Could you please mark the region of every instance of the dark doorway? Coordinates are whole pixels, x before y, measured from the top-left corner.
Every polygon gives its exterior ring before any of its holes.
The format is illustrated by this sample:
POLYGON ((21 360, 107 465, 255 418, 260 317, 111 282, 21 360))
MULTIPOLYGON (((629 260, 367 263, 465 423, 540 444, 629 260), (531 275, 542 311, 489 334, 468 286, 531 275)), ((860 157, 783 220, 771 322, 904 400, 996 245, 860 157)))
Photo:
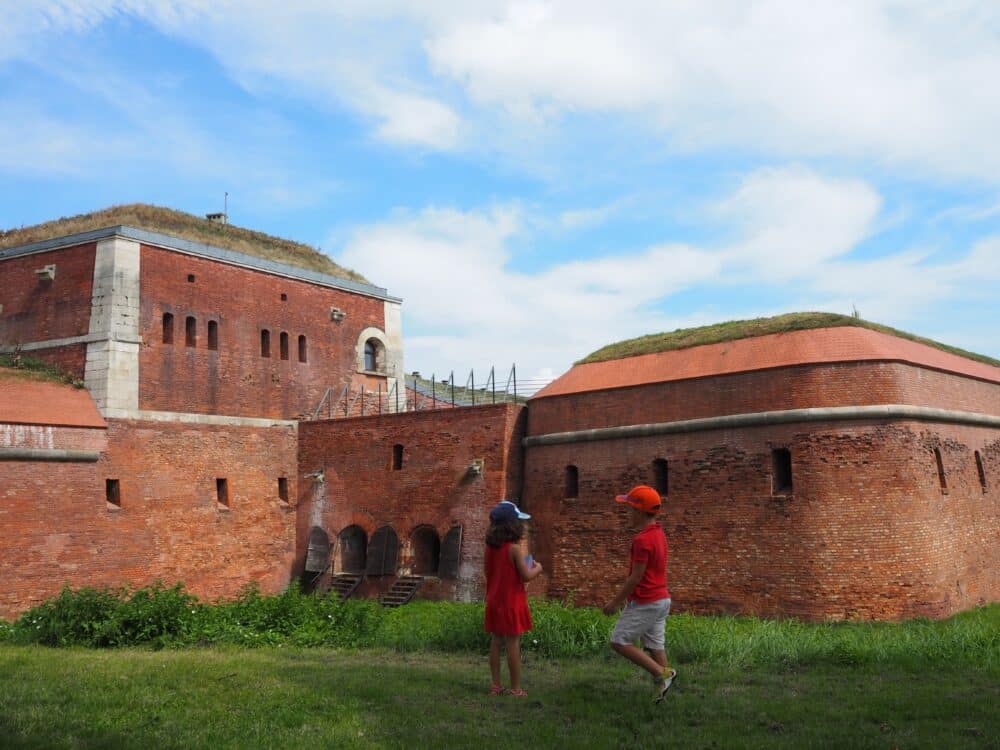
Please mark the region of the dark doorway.
POLYGON ((413 564, 413 574, 418 575, 438 576, 441 551, 441 545, 439 536, 434 528, 429 526, 420 526, 414 532, 412 538, 413 564))
POLYGON ((376 576, 395 575, 397 566, 398 548, 398 537, 394 529, 385 525, 374 532, 368 545, 366 573, 370 576, 376 576))
POLYGON ((342 530, 339 535, 340 553, 341 559, 340 564, 341 568, 340 573, 364 574, 366 567, 366 561, 367 537, 363 529, 356 525, 352 525, 342 530))

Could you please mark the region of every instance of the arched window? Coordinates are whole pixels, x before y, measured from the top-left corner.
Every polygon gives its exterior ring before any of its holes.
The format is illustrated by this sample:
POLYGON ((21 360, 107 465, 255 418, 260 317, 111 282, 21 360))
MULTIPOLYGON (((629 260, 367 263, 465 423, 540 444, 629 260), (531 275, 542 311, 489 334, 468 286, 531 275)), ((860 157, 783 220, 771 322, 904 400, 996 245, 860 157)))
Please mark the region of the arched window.
POLYGON ((413 554, 413 561, 412 570, 415 575, 424 575, 437 576, 439 567, 441 552, 441 546, 440 539, 435 529, 429 526, 421 526, 414 531, 411 541, 411 546, 413 554))
POLYGON ((172 344, 174 340, 174 317, 172 313, 164 313, 162 317, 162 342, 166 344, 172 344))
POLYGON ((218 322, 211 319, 208 323, 208 350, 218 350, 218 322))
POLYGON ((310 533, 305 565, 305 571, 313 573, 320 573, 326 570, 329 561, 330 545, 329 538, 326 532, 320 527, 314 526, 310 533))
POLYGON ((459 575, 462 540, 462 528, 459 524, 451 528, 445 536, 441 546, 438 574, 442 579, 456 579, 459 575))
POLYGON ((302 363, 307 362, 307 341, 305 335, 300 335, 298 338, 298 361, 302 363))
POLYGON ((574 498, 578 497, 579 491, 579 475, 578 468, 574 465, 567 465, 565 470, 564 493, 564 498, 574 498))
POLYGON ((261 357, 270 357, 270 331, 266 329, 262 329, 261 333, 260 341, 261 357))
POLYGON ((279 338, 280 360, 289 360, 289 336, 287 332, 281 331, 279 338))
POLYGON ((189 347, 196 347, 196 319, 192 316, 187 316, 185 323, 185 344, 189 347))
POLYGON ((385 526, 375 530, 368 544, 366 573, 370 576, 394 575, 397 567, 398 545, 398 536, 392 527, 385 526))
POLYGON ((666 459, 655 459, 652 463, 653 486, 659 493, 664 498, 668 493, 668 463, 666 459))
POLYGON ((376 343, 374 339, 370 339, 365 343, 364 358, 364 369, 368 371, 376 371, 377 359, 377 354, 376 343))
POLYGON ((341 558, 340 562, 341 572, 359 574, 365 573, 366 564, 367 537, 363 529, 355 524, 347 527, 340 532, 339 537, 340 552, 341 558))

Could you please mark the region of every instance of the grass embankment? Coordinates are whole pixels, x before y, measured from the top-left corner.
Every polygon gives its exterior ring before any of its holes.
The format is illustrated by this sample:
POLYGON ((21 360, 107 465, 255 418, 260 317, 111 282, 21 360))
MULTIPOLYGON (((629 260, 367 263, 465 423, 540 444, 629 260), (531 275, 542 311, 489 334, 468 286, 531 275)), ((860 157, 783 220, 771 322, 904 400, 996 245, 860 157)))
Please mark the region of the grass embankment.
POLYGON ((1000 606, 992 605, 940 622, 807 624, 740 618, 672 616, 668 621, 666 644, 681 677, 662 706, 649 702, 650 684, 637 670, 608 651, 606 641, 613 620, 590 608, 575 609, 548 602, 532 602, 536 628, 524 641, 525 700, 489 697, 481 605, 419 602, 389 611, 369 602, 340 602, 303 596, 294 591, 268 598, 250 590, 237 601, 210 606, 194 602, 179 588, 132 592, 70 592, 0 628, 0 701, 0 748, 364 747, 373 748, 709 747, 994 748, 1000 733, 1000 606), (210 648, 48 649, 36 644, 63 638, 68 642, 140 643, 177 647, 187 643, 220 644, 210 648), (229 644, 267 645, 250 649, 229 644))
POLYGON ((913 341, 963 357, 995 366, 1000 366, 1000 360, 965 350, 883 325, 851 316, 832 313, 812 312, 803 312, 756 319, 731 321, 705 326, 648 335, 607 345, 580 360, 575 364, 584 364, 612 360, 658 352, 669 351, 754 337, 793 331, 845 326, 866 328, 913 341))
POLYGON ((84 388, 84 382, 67 373, 59 367, 45 362, 36 358, 24 355, 18 352, 0 354, 0 379, 27 379, 38 381, 72 385, 78 388, 84 388))
POLYGON ((272 236, 264 233, 228 224, 224 225, 211 222, 201 217, 172 209, 146 204, 128 204, 115 206, 85 214, 62 218, 32 226, 0 230, 0 249, 118 225, 127 225, 301 267, 339 277, 367 283, 363 276, 351 270, 341 267, 317 249, 305 244, 272 236))

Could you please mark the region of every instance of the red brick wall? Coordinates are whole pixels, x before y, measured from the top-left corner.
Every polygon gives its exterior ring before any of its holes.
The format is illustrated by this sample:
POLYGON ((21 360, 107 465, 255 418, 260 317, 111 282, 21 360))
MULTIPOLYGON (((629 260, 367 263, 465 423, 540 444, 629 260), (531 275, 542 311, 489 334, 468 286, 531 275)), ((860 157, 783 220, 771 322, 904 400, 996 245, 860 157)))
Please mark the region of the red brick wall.
POLYGON ((536 553, 550 575, 550 595, 572 595, 578 603, 604 603, 627 574, 627 552, 632 533, 625 528, 625 513, 612 499, 637 483, 652 483, 651 463, 656 457, 669 460, 669 490, 661 518, 670 543, 669 583, 677 611, 754 613, 769 616, 799 616, 807 619, 937 617, 1000 598, 998 535, 1000 531, 1000 438, 995 430, 920 423, 868 423, 791 425, 536 447, 526 450, 524 505, 536 518, 536 553), (771 495, 771 448, 789 447, 793 465, 793 493, 782 498, 771 495), (579 467, 579 498, 564 499, 564 470, 567 463, 579 467), (941 493, 933 448, 942 452, 949 491, 941 493), (987 489, 981 487, 973 456, 978 449, 986 463, 987 489))
POLYGON ((141 261, 141 332, 144 343, 140 353, 140 409, 285 418, 313 412, 329 385, 337 394, 346 382, 355 378, 355 345, 362 330, 372 325, 384 330, 384 304, 381 300, 143 245, 141 261), (174 344, 162 344, 162 314, 168 312, 174 314, 174 344), (185 346, 185 318, 192 315, 197 320, 197 344, 193 348, 185 346), (207 349, 208 320, 219 322, 219 346, 216 352, 207 349), (271 357, 261 357, 260 329, 269 329, 271 357), (289 333, 289 359, 280 359, 280 332, 289 333), (298 336, 307 336, 307 363, 298 362, 298 336), (342 322, 330 321, 329 309, 336 306, 348 314, 342 322))
MULTIPOLYGON (((299 481, 303 487, 298 517, 296 570, 303 569, 310 528, 320 525, 333 543, 341 530, 355 523, 371 538, 376 529, 389 524, 396 531, 400 542, 400 568, 406 568, 412 560, 408 546, 413 530, 422 525, 434 526, 442 540, 452 525, 464 527, 459 582, 432 582, 421 595, 464 598, 481 595, 484 538, 488 523, 488 511, 499 499, 517 497, 520 485, 524 408, 516 405, 493 405, 316 422, 300 423, 299 481), (392 470, 393 445, 405 446, 402 469, 392 470), (485 473, 475 478, 466 472, 475 458, 484 458, 485 473), (324 473, 322 482, 307 476, 318 471, 324 473)), ((371 594, 380 588, 377 581, 372 584, 371 594)))
POLYGON ((0 617, 10 617, 58 593, 62 586, 141 585, 160 579, 169 584, 182 580, 191 592, 206 598, 235 595, 247 582, 258 581, 265 592, 282 591, 290 577, 294 553, 296 436, 294 428, 252 428, 122 421, 109 422, 108 449, 98 463, 0 462, 0 526, 5 531, 0 553, 0 617), (216 501, 217 477, 228 478, 231 500, 229 510, 220 510, 216 501), (105 480, 111 478, 120 481, 121 509, 109 506, 105 498, 105 480), (288 477, 291 504, 278 501, 277 477, 288 477))
POLYGON ((0 260, 0 283, 3 289, 3 310, 0 314, 0 344, 6 345, 72 337, 86 334, 89 329, 96 243, 90 243, 69 248, 0 260), (56 264, 55 280, 40 280, 33 271, 49 264, 56 264))
POLYGON ((543 398, 530 401, 528 434, 534 435, 591 428, 660 422, 787 409, 897 403, 969 411, 1000 415, 1000 385, 899 363, 862 362, 785 368, 543 398))

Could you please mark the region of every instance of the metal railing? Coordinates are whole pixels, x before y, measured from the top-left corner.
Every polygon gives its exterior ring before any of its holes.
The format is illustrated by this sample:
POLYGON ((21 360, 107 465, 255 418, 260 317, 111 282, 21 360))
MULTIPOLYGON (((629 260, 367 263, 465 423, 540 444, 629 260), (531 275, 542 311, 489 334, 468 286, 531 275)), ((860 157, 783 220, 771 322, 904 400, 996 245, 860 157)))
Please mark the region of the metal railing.
POLYGON ((457 385, 453 370, 445 380, 438 380, 434 373, 428 380, 417 373, 412 373, 395 382, 388 388, 383 388, 381 382, 376 390, 367 389, 363 383, 353 387, 349 382, 338 391, 329 386, 312 414, 310 419, 332 419, 420 410, 467 407, 501 403, 522 403, 551 382, 553 378, 518 379, 516 365, 511 367, 504 381, 498 382, 495 369, 491 367, 484 380, 477 382, 475 372, 471 369, 463 387, 457 385))

